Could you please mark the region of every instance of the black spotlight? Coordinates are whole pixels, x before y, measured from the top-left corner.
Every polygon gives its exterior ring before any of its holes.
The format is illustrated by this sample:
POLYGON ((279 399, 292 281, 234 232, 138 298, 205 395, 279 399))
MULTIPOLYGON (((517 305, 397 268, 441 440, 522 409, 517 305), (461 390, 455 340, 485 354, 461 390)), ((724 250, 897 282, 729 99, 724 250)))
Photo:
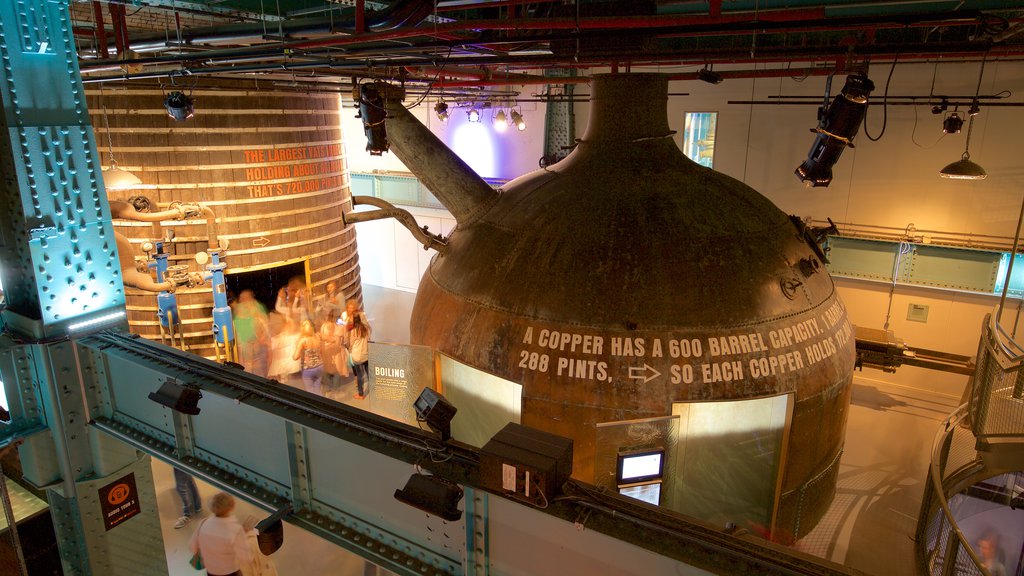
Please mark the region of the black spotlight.
POLYGON ((462 517, 462 511, 458 509, 458 505, 463 497, 463 490, 458 484, 439 477, 420 474, 414 474, 409 479, 404 488, 394 492, 394 497, 398 500, 430 514, 435 515, 452 522, 457 521, 462 517))
POLYGON ((148 395, 149 399, 171 409, 186 414, 197 415, 201 412, 197 402, 202 398, 201 390, 196 385, 180 385, 169 378, 160 386, 159 390, 148 395))
POLYGON ((826 111, 819 110, 820 120, 818 126, 810 131, 818 134, 806 160, 794 172, 802 182, 816 187, 829 185, 832 179, 832 167, 838 160, 846 146, 853 147, 853 140, 865 116, 869 96, 875 85, 863 74, 848 75, 842 92, 834 98, 826 111))
POLYGON ((268 556, 280 549, 283 543, 283 525, 282 521, 286 516, 292 512, 292 506, 289 504, 275 512, 260 522, 255 526, 257 530, 257 542, 261 553, 268 556))
POLYGON ((450 423, 458 409, 434 390, 425 388, 414 403, 414 409, 418 420, 427 423, 430 428, 441 435, 441 440, 446 441, 451 438, 451 430, 450 423))
POLYGON ((945 118, 943 122, 943 132, 947 134, 955 134, 960 133, 964 121, 958 112, 954 111, 945 118))
POLYGON ((165 99, 164 103, 166 111, 171 118, 179 122, 183 122, 194 116, 194 102, 192 98, 179 91, 173 91, 165 99))
POLYGON ((447 122, 449 118, 448 104, 444 102, 439 102, 435 104, 434 110, 437 115, 438 119, 442 122, 447 122))
POLYGON ((367 140, 366 150, 372 155, 379 156, 389 150, 390 145, 387 138, 385 122, 386 112, 383 90, 386 88, 373 82, 360 85, 358 102, 359 110, 357 117, 362 119, 364 130, 367 140))
POLYGON ((718 84, 723 81, 723 77, 719 74, 715 72, 708 68, 704 68, 697 72, 698 79, 711 84, 718 84))

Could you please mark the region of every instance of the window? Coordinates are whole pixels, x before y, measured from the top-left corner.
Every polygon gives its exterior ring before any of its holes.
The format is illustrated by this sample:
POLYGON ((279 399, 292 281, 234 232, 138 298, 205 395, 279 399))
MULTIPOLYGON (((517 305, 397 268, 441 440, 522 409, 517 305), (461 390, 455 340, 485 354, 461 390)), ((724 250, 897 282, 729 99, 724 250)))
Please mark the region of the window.
POLYGON ((717 112, 687 112, 685 118, 682 148, 685 155, 695 162, 705 167, 712 168, 713 164, 715 137, 717 118, 717 112))

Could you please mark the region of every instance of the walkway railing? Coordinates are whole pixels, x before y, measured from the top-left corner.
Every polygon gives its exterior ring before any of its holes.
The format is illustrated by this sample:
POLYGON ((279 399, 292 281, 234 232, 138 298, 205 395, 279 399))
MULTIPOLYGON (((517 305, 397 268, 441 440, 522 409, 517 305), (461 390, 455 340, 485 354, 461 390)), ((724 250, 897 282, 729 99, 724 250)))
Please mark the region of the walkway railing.
POLYGON ((977 369, 972 379, 970 400, 947 417, 935 438, 931 462, 916 535, 918 561, 923 573, 933 576, 968 575, 990 575, 958 527, 947 500, 977 482, 1013 469, 1021 469, 1021 461, 1003 457, 1000 452, 1004 445, 1024 443, 1024 350, 990 314, 984 321, 978 353, 977 369))

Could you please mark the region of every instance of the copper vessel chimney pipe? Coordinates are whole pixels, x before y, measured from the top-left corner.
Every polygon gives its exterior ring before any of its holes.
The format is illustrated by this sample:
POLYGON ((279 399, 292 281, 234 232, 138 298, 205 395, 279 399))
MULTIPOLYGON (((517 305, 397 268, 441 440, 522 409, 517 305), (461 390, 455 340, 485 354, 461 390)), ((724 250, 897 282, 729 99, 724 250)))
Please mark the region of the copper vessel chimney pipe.
POLYGON ((386 103, 387 116, 385 123, 391 150, 423 183, 448 210, 453 215, 460 226, 464 226, 478 219, 497 199, 499 194, 456 155, 420 121, 406 109, 401 100, 389 91, 386 103))

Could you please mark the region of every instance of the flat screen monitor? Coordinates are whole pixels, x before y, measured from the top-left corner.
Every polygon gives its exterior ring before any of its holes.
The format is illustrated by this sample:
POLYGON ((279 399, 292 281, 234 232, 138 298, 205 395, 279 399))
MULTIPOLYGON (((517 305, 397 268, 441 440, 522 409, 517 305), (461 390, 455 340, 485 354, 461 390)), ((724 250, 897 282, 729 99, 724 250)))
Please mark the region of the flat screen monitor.
POLYGON ((622 453, 618 454, 617 475, 618 484, 624 484, 644 482, 659 479, 663 476, 664 456, 664 450, 651 450, 622 453))

